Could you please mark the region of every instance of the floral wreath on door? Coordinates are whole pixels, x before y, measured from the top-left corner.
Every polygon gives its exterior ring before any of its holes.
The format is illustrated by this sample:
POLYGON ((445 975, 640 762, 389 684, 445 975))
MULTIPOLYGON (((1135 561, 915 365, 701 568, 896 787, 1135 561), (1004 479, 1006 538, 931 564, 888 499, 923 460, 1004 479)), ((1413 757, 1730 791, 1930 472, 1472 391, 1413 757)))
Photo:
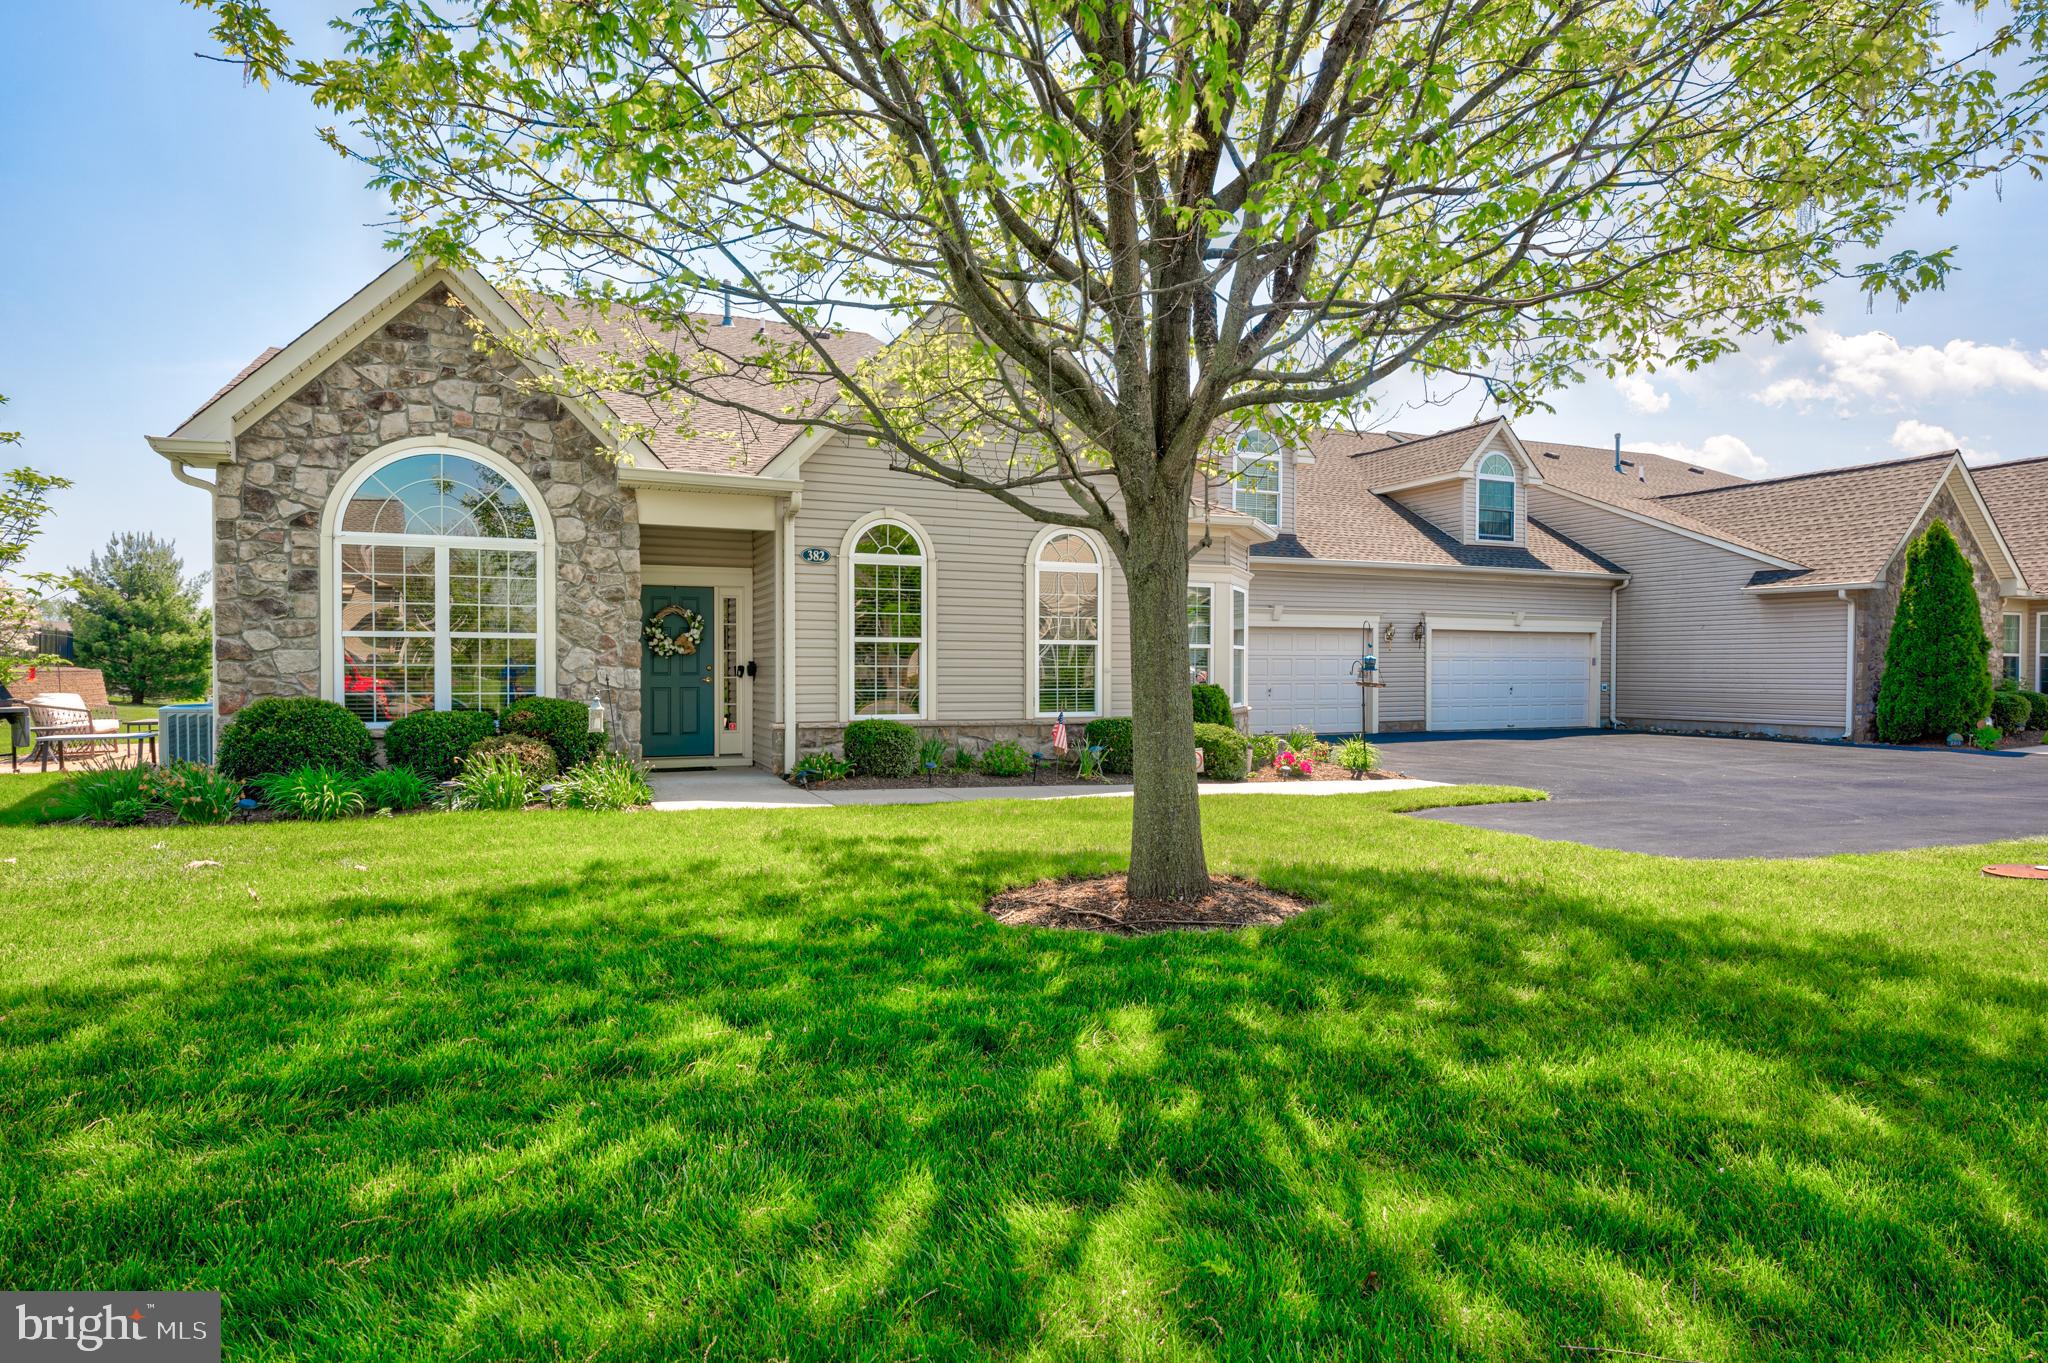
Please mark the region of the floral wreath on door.
POLYGON ((656 656, 667 657, 688 656, 696 652, 702 639, 705 623, 702 615, 685 607, 669 605, 654 613, 645 623, 644 636, 647 646, 656 656), (680 628, 672 634, 665 623, 672 618, 680 620, 680 628))

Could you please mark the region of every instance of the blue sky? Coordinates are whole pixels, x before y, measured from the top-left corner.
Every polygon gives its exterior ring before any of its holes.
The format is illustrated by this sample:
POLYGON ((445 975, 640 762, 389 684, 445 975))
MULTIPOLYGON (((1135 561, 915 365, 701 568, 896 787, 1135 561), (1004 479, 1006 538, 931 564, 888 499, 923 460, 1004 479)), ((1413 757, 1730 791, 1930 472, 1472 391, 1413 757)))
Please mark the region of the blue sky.
MULTIPOLYGON (((12 5, 0 55, 0 321, 0 425, 26 433, 15 458, 75 480, 29 566, 54 570, 80 563, 114 531, 147 529, 176 538, 193 568, 209 557, 206 496, 175 481, 142 437, 168 432, 263 346, 286 342, 384 267, 380 199, 363 188, 364 171, 321 147, 314 132, 326 120, 295 91, 243 87, 235 70, 192 55, 208 48, 203 18, 166 0, 77 0, 65 5, 12 5), (91 52, 92 62, 52 60, 60 52, 91 52)), ((1760 344, 1710 370, 1618 385, 1599 379, 1556 397, 1557 415, 1526 418, 1520 429, 1548 438, 1604 445, 1618 430, 1630 446, 1686 454, 1755 477, 1960 446, 1985 460, 2048 453, 2036 433, 2048 404, 2048 279, 2039 265, 2048 221, 2048 187, 2012 179, 2001 195, 1978 190, 1946 218, 1917 220, 1897 244, 1961 246, 1961 270, 1948 292, 1868 313, 1850 288, 1836 292, 1809 336, 1783 349, 1760 344)), ((1484 413, 1474 394, 1388 424, 1398 427, 1450 426, 1484 413)), ((295 37, 317 40, 330 3, 279 5, 295 37)))

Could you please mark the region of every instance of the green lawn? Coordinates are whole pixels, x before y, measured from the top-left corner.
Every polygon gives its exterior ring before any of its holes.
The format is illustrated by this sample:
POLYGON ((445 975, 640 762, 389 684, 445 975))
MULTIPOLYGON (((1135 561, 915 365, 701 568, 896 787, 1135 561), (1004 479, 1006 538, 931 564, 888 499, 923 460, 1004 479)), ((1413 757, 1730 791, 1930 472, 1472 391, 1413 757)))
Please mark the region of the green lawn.
MULTIPOLYGON (((1569 1344, 1696 1359, 2040 1359, 2048 1328, 2048 886, 1979 877, 1989 858, 2048 860, 2048 844, 1780 863, 1693 863, 1609 853, 1397 816, 1483 791, 1207 801, 1211 863, 1326 902, 1280 929, 1131 940, 1003 929, 977 910, 1001 886, 1120 867, 1129 810, 1118 800, 668 815, 478 815, 230 829, 0 831, 0 1277, 15 1287, 224 1289, 230 1359, 1600 1359, 1569 1344)), ((17 818, 41 782, 0 785, 17 818)))

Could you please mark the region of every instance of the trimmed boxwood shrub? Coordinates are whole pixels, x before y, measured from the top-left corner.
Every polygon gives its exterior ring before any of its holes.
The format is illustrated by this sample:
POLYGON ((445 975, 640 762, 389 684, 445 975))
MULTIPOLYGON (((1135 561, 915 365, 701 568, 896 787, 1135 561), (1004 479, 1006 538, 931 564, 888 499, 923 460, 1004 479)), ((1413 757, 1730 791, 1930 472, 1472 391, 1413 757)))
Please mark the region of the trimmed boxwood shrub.
POLYGON ((551 697, 529 696, 515 701, 500 717, 501 732, 538 739, 554 751, 559 769, 569 769, 582 763, 607 747, 607 736, 602 732, 589 732, 589 708, 582 702, 551 697))
POLYGON ((1132 720, 1127 717, 1106 717, 1090 721, 1084 728, 1084 742, 1091 747, 1101 746, 1103 769, 1108 773, 1126 775, 1132 772, 1132 720))
POLYGON ((1210 724, 1228 726, 1232 724, 1231 705, 1226 691, 1220 686, 1209 683, 1196 683, 1191 686, 1193 713, 1193 719, 1196 724, 1210 724))
POLYGON ((368 767, 373 745, 368 728, 360 718, 338 703, 312 697, 260 698, 234 715, 221 732, 216 767, 226 775, 244 781, 310 766, 325 767, 341 773, 357 773, 368 767))
POLYGON ((1990 718, 1993 725, 2003 733, 2009 734, 2027 728, 2032 714, 2032 706, 2026 695, 2016 690, 1999 689, 1993 692, 1990 709, 1990 718))
POLYGON ((486 711, 419 711, 394 720, 384 733, 385 756, 388 764, 408 767, 430 782, 438 783, 453 778, 462 758, 479 742, 496 732, 495 718, 486 711))
POLYGON ((2041 728, 2048 725, 2048 695, 2040 692, 2023 690, 2018 693, 2029 699, 2030 713, 2027 728, 2041 728))
POLYGON ((1194 727, 1195 745, 1204 752, 1203 775, 1207 780, 1238 781, 1246 778, 1249 740, 1235 728, 1227 725, 1197 723, 1194 727))
POLYGON ((920 745, 918 732, 909 725, 898 721, 882 719, 865 719, 848 723, 843 734, 843 754, 856 776, 907 778, 916 775, 920 745))
POLYGON ((552 781, 559 769, 556 753, 549 745, 537 739, 515 734, 502 734, 482 739, 474 744, 461 760, 466 763, 498 754, 508 754, 517 761, 531 783, 538 784, 552 781))
POLYGON ((1985 632, 1972 568, 1946 524, 1936 519, 1908 548, 1904 580, 1886 650, 1876 709, 1876 733, 1884 742, 1905 743, 1957 733, 1971 734, 1989 712, 1992 684, 1988 663, 1990 641, 1985 632))

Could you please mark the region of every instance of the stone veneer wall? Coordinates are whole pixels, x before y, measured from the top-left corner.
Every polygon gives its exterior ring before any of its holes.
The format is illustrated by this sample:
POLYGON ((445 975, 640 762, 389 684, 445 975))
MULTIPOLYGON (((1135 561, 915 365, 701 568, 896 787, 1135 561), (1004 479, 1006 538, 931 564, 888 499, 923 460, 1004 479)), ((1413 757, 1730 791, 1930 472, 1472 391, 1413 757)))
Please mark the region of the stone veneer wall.
MULTIPOLYGON (((1875 740, 1874 720, 1879 682, 1904 579, 1906 555, 1902 550, 1886 568, 1881 588, 1857 594, 1855 737, 1860 741, 1875 740)), ((1907 540, 1918 538, 1936 518, 1946 523, 1972 567, 1987 636, 1996 643, 2004 604, 1997 578, 1946 487, 1937 494, 1928 511, 1907 540)))
POLYGON ((436 289, 364 339, 235 441, 235 461, 221 468, 214 500, 216 687, 223 718, 258 697, 309 695, 318 685, 320 657, 320 523, 326 500, 348 469, 394 442, 415 437, 458 437, 492 450, 527 473, 545 496, 556 545, 555 692, 576 699, 602 698, 611 706, 616 740, 635 753, 639 742, 639 532, 636 501, 618 486, 617 467, 600 443, 557 399, 521 388, 524 370, 514 358, 477 351, 465 308, 444 289, 436 289))

